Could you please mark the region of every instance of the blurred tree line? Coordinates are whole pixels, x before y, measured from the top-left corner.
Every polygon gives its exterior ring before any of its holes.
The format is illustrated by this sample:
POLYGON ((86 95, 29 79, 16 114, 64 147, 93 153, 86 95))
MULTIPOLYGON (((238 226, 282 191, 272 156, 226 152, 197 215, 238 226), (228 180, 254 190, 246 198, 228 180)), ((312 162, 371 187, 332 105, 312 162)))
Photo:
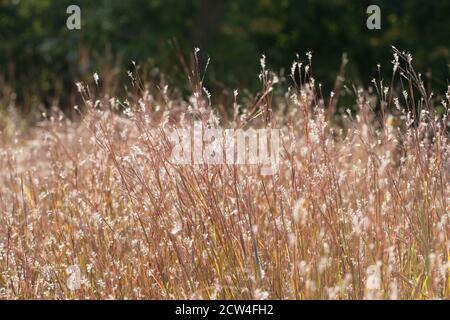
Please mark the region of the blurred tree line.
POLYGON ((157 68, 177 81, 182 79, 177 57, 180 52, 187 54, 195 47, 201 47, 202 62, 206 62, 206 54, 212 58, 207 74, 208 84, 214 92, 223 88, 258 88, 259 56, 264 52, 271 70, 289 70, 297 52, 303 60, 307 51, 313 51, 313 71, 316 79, 324 84, 325 89, 331 90, 339 68, 342 53, 347 51, 349 60, 347 78, 354 83, 367 85, 371 79, 377 75, 376 64, 381 62, 386 76, 390 78, 392 54, 390 45, 412 52, 419 71, 426 72, 433 84, 442 87, 447 85, 449 76, 450 44, 450 1, 446 0, 367 0, 356 1, 344 0, 163 0, 2 0, 0 4, 0 85, 15 91, 22 105, 32 106, 34 101, 43 101, 48 105, 55 96, 62 99, 61 104, 68 106, 75 92, 74 82, 92 77, 93 72, 98 72, 104 82, 112 86, 122 86, 116 80, 129 69, 131 60, 148 67, 149 73, 157 68), (368 30, 366 26, 367 15, 366 8, 372 3, 381 6, 382 30, 368 30), (81 8, 81 30, 67 30, 66 25, 66 8, 74 3, 81 8))

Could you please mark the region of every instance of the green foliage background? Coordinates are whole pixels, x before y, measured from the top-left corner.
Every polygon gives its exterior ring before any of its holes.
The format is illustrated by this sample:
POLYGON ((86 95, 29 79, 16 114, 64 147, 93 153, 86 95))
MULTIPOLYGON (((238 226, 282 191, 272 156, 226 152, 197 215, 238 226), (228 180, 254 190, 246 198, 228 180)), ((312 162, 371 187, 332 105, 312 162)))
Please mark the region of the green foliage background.
POLYGON ((387 75, 391 72, 391 45, 412 52, 419 71, 428 72, 434 85, 445 87, 449 79, 450 41, 450 0, 386 0, 382 1, 318 0, 197 0, 191 1, 173 0, 8 0, 0 2, 0 84, 11 87, 25 104, 31 105, 34 100, 49 102, 52 97, 60 97, 67 105, 75 91, 74 82, 90 76, 97 70, 103 77, 102 71, 112 70, 116 73, 125 73, 131 60, 152 67, 156 67, 175 79, 180 78, 180 69, 176 61, 177 52, 168 40, 173 39, 185 55, 197 45, 212 58, 207 78, 210 89, 245 87, 252 89, 258 86, 259 56, 265 53, 272 70, 288 69, 298 52, 303 60, 306 51, 313 51, 314 76, 330 91, 339 68, 342 53, 347 51, 349 59, 348 81, 365 85, 376 75, 376 64, 381 62, 387 75), (66 7, 74 3, 81 7, 82 30, 72 32, 66 28, 66 7), (382 30, 368 30, 366 26, 366 9, 371 3, 381 6, 382 30))

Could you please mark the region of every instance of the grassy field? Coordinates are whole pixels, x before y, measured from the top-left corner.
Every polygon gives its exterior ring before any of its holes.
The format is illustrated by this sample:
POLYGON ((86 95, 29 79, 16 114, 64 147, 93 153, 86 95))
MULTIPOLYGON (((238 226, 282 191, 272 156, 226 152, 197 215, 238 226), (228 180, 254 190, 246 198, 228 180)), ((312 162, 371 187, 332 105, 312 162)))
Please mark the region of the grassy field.
POLYGON ((192 98, 183 100, 171 96, 172 88, 150 91, 131 73, 136 91, 123 100, 97 93, 102 79, 96 75, 91 84, 78 84, 84 103, 75 109, 77 116, 68 119, 59 110, 49 110, 38 124, 19 134, 10 118, 0 136, 0 299, 63 299, 175 299, 179 298, 224 299, 448 299, 450 295, 449 231, 450 197, 449 89, 442 102, 433 98, 412 66, 409 55, 395 51, 393 81, 374 81, 372 93, 358 89, 351 90, 338 86, 331 98, 323 98, 318 82, 310 75, 310 63, 292 65, 294 85, 283 92, 272 90, 278 79, 261 65, 262 92, 252 104, 241 102, 236 91, 234 106, 212 105, 197 73, 191 73, 192 98), (179 165, 169 160, 171 146, 165 128, 190 126, 195 119, 206 127, 247 128, 276 128, 282 130, 280 170, 272 175, 261 175, 258 165, 179 165), (353 91, 355 107, 340 115, 334 112, 339 95, 344 90, 353 91))

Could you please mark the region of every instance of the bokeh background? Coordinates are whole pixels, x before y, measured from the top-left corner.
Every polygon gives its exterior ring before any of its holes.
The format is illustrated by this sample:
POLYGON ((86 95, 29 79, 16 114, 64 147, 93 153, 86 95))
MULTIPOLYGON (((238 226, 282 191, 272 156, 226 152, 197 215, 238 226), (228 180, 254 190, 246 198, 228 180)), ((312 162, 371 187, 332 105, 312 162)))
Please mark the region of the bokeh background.
POLYGON ((126 0, 2 0, 0 7, 0 93, 5 96, 15 91, 16 105, 28 111, 39 103, 47 106, 56 100, 62 108, 69 107, 76 92, 75 81, 87 80, 95 72, 99 73, 103 81, 111 87, 118 88, 126 84, 126 73, 132 60, 137 62, 149 76, 165 74, 174 85, 182 86, 185 81, 179 58, 180 54, 188 57, 194 47, 201 47, 201 62, 211 57, 206 79, 209 90, 219 94, 235 88, 247 88, 254 91, 258 86, 259 57, 264 53, 272 71, 289 70, 297 52, 303 60, 307 51, 313 51, 313 73, 326 89, 331 90, 335 78, 338 73, 342 54, 347 52, 349 61, 346 77, 349 82, 359 85, 368 85, 377 74, 377 62, 382 64, 384 72, 388 78, 391 71, 392 45, 412 53, 417 68, 425 74, 434 87, 443 88, 448 85, 450 56, 450 0, 387 0, 383 1, 317 0, 126 0), (66 29, 66 8, 72 4, 80 5, 82 28, 78 31, 66 29), (366 10, 371 3, 381 7, 382 30, 368 30, 366 26, 367 15, 366 10))

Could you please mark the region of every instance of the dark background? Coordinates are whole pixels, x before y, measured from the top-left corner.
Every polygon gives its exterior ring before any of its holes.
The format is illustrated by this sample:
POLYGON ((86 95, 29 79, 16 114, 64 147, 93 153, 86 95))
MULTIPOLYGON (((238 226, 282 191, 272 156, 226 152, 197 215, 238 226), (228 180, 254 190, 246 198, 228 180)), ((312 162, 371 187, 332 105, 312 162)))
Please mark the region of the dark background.
POLYGON ((93 72, 98 72, 105 87, 110 88, 112 95, 126 84, 126 73, 130 68, 132 59, 143 67, 142 72, 150 78, 157 74, 166 74, 170 84, 182 86, 186 83, 179 61, 179 54, 188 57, 194 47, 201 47, 201 63, 205 61, 206 54, 212 58, 206 77, 208 89, 219 96, 236 88, 258 89, 259 58, 264 52, 269 68, 278 72, 283 68, 288 72, 297 52, 303 60, 307 51, 313 51, 313 73, 318 82, 324 83, 324 91, 331 90, 340 65, 342 53, 347 52, 349 60, 346 82, 368 86, 372 78, 377 76, 377 63, 381 63, 386 77, 390 78, 392 54, 391 45, 412 52, 417 69, 425 74, 436 89, 446 88, 449 79, 450 47, 450 0, 387 0, 383 1, 317 0, 197 0, 191 1, 173 0, 8 0, 0 3, 0 91, 4 98, 15 91, 18 107, 27 110, 42 102, 46 105, 56 102, 64 109, 71 105, 76 94, 75 81, 92 80, 93 72), (82 30, 67 30, 66 25, 66 7, 75 3, 81 7, 82 30), (371 3, 381 6, 382 30, 368 30, 366 9, 371 3))

